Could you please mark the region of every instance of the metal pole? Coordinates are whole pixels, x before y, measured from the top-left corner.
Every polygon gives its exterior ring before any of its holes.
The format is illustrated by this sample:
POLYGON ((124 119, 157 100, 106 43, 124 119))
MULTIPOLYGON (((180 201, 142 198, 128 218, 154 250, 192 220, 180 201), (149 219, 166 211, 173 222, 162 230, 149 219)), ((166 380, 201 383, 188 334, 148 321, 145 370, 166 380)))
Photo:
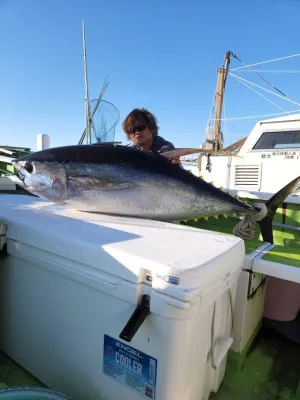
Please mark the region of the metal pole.
MULTIPOLYGON (((91 114, 90 115, 90 124, 93 120, 93 118, 101 101, 103 97, 110 80, 110 76, 107 76, 106 80, 105 81, 99 96, 96 104, 91 114)), ((86 135, 86 129, 85 129, 80 139, 78 144, 81 145, 83 142, 86 135)))
POLYGON ((84 69, 85 89, 85 110, 86 130, 86 134, 87 144, 91 144, 91 140, 90 121, 90 112, 89 103, 88 82, 87 71, 86 52, 85 31, 85 27, 84 20, 82 21, 83 33, 83 47, 84 65, 84 69))

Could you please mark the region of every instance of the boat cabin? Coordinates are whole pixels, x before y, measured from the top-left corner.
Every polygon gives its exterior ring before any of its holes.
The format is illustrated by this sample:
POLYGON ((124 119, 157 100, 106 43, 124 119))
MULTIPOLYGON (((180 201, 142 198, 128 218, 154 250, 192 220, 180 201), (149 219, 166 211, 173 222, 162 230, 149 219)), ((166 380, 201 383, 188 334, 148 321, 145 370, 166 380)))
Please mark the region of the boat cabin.
POLYGON ((209 182, 214 182, 215 186, 239 190, 254 191, 274 193, 294 178, 300 175, 300 114, 290 116, 260 121, 255 126, 241 147, 227 155, 226 150, 224 155, 220 154, 207 156, 202 154, 198 160, 198 164, 195 163, 191 164, 187 163, 184 165, 186 169, 190 169, 193 173, 202 177, 209 182))

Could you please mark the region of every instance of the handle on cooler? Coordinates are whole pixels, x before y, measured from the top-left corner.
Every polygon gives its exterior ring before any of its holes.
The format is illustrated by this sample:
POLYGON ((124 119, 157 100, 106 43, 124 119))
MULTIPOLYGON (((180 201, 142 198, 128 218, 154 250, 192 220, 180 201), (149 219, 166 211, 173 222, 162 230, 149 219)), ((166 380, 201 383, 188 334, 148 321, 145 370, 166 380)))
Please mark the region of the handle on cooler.
MULTIPOLYGON (((215 323, 216 303, 214 303, 213 315, 212 319, 211 330, 211 365, 214 369, 218 368, 223 360, 227 354, 233 342, 233 341, 232 337, 226 338, 222 338, 217 341, 219 349, 216 355, 215 352, 215 339, 214 337, 215 323)), ((231 331, 232 333, 234 321, 233 316, 234 311, 233 306, 233 302, 231 290, 232 289, 228 288, 229 301, 230 305, 231 319, 231 331)))
POLYGON ((122 331, 119 336, 122 339, 128 342, 130 342, 150 312, 150 296, 148 295, 143 295, 141 301, 142 302, 138 305, 130 318, 122 331))

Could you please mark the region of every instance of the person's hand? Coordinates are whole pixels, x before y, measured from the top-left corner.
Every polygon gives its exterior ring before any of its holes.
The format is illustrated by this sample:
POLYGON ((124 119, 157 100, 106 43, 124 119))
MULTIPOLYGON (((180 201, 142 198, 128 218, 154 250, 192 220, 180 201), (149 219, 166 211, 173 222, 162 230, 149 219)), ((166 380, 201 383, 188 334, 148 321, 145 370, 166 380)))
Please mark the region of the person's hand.
POLYGON ((170 161, 174 164, 176 164, 180 166, 181 168, 182 165, 180 159, 180 157, 175 157, 170 161))

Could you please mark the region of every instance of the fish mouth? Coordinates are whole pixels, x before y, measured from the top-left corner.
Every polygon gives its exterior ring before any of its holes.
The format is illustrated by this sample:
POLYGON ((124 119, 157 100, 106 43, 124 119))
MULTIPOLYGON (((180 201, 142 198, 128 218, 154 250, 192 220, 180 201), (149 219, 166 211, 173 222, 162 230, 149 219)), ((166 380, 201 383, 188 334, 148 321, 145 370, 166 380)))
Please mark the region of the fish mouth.
POLYGON ((25 175, 21 172, 20 167, 18 164, 18 159, 13 159, 11 162, 14 167, 16 168, 17 172, 17 174, 13 174, 7 175, 8 180, 9 179, 20 186, 24 187, 25 185, 26 187, 25 180, 25 175))
POLYGON ((11 175, 7 175, 6 177, 13 182, 21 187, 26 187, 26 185, 24 179, 20 179, 18 175, 12 174, 11 175))
POLYGON ((25 183, 25 175, 20 172, 22 171, 18 171, 18 176, 20 180, 20 182, 21 180, 24 185, 25 183))
POLYGON ((25 179, 25 173, 24 175, 21 171, 20 165, 18 161, 20 160, 17 159, 12 159, 12 161, 11 162, 14 167, 17 171, 17 174, 19 178, 23 183, 25 179))

